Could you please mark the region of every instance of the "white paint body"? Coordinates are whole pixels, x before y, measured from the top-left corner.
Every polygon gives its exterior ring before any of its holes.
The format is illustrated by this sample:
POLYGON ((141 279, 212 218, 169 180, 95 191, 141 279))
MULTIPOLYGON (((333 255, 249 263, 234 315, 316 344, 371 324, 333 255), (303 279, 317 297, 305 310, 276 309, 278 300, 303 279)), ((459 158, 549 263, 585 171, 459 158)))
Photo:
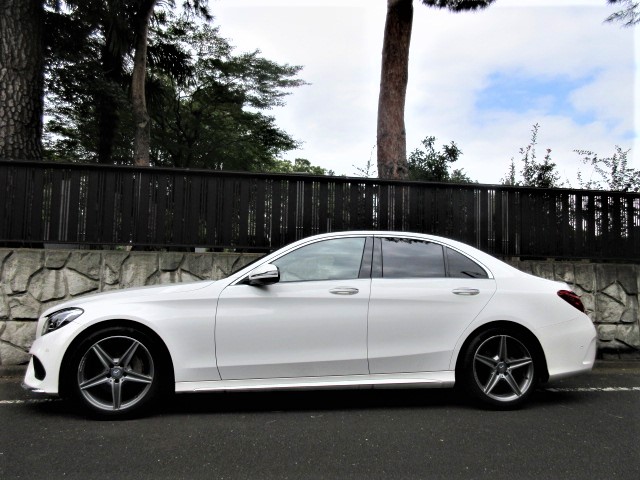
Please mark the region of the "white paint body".
POLYGON ((465 340, 482 328, 496 322, 510 322, 526 328, 537 338, 543 350, 550 381, 592 369, 596 351, 596 331, 588 317, 557 296, 557 290, 569 289, 566 285, 525 274, 476 249, 461 243, 435 236, 394 232, 344 232, 311 237, 291 244, 223 280, 139 288, 99 294, 77 299, 45 311, 38 323, 37 337, 30 352, 40 360, 46 372, 44 379, 36 379, 32 358, 24 381, 26 388, 57 395, 63 358, 73 340, 101 322, 122 320, 143 325, 157 334, 167 347, 174 368, 175 388, 178 392, 247 389, 396 386, 451 387, 455 381, 455 370, 465 340), (278 283, 266 287, 240 284, 253 270, 309 243, 346 236, 394 236, 442 244, 462 253, 482 266, 489 275, 485 279, 441 278, 394 279, 374 278, 278 283), (56 311, 70 307, 81 307, 85 312, 71 323, 45 335, 41 333, 46 317, 56 311), (476 295, 455 295, 452 291, 466 288, 478 290, 476 295), (356 294, 336 295, 330 291, 336 289, 358 289, 356 294))

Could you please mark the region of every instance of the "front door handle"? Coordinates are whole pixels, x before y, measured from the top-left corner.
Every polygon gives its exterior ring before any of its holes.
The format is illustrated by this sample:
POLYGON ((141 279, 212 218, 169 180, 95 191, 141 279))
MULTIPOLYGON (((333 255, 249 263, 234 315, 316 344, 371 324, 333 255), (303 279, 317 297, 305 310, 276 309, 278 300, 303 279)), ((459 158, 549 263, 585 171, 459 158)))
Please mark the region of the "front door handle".
POLYGON ((329 291, 330 293, 338 295, 353 295, 358 293, 360 289, 349 287, 337 287, 330 290, 329 291))
POLYGON ((480 291, 479 289, 469 288, 457 288, 452 290, 452 293, 459 295, 470 296, 477 295, 481 292, 480 291))

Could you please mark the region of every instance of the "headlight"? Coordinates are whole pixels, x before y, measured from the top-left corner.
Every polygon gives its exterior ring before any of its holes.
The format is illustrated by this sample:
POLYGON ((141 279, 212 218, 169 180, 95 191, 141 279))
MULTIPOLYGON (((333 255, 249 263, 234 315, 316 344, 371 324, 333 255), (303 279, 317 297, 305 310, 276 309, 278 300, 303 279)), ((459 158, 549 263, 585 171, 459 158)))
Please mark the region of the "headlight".
POLYGON ((60 328, 78 318, 83 312, 83 310, 79 308, 69 308, 55 312, 48 316, 43 326, 42 335, 44 335, 60 328))

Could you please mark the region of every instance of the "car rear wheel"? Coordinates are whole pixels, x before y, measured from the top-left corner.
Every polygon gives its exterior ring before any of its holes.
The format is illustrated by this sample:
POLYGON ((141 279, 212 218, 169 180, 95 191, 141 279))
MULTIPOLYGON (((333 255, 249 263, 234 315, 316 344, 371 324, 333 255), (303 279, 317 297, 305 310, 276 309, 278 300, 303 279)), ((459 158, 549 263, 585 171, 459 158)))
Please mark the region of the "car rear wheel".
POLYGON ((91 335, 80 344, 68 375, 72 384, 72 396, 84 409, 97 416, 110 417, 124 417, 139 413, 154 402, 160 393, 162 366, 160 351, 153 339, 143 332, 130 328, 108 328, 91 335))
POLYGON ((534 350, 532 343, 526 336, 519 332, 509 329, 491 329, 477 335, 470 343, 466 350, 461 374, 464 387, 473 397, 484 404, 495 408, 506 409, 518 407, 527 400, 534 390, 538 380, 538 372, 534 350))

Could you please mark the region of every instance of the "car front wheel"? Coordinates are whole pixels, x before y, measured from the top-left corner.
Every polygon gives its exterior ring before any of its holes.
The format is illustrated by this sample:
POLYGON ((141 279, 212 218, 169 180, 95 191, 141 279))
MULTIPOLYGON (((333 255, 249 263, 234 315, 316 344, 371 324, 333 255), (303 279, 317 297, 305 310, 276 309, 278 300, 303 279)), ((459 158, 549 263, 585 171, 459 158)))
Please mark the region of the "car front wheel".
POLYGON ((481 333, 472 340, 466 350, 464 358, 463 369, 461 373, 463 385, 471 395, 482 403, 491 407, 505 409, 514 408, 521 405, 533 392, 537 383, 538 374, 531 342, 524 334, 508 329, 492 329, 481 333))
POLYGON ((68 375, 72 381, 72 397, 92 414, 105 417, 124 417, 139 413, 153 402, 159 394, 162 369, 162 364, 158 348, 153 339, 143 332, 130 328, 108 328, 91 335, 80 344, 68 375))

